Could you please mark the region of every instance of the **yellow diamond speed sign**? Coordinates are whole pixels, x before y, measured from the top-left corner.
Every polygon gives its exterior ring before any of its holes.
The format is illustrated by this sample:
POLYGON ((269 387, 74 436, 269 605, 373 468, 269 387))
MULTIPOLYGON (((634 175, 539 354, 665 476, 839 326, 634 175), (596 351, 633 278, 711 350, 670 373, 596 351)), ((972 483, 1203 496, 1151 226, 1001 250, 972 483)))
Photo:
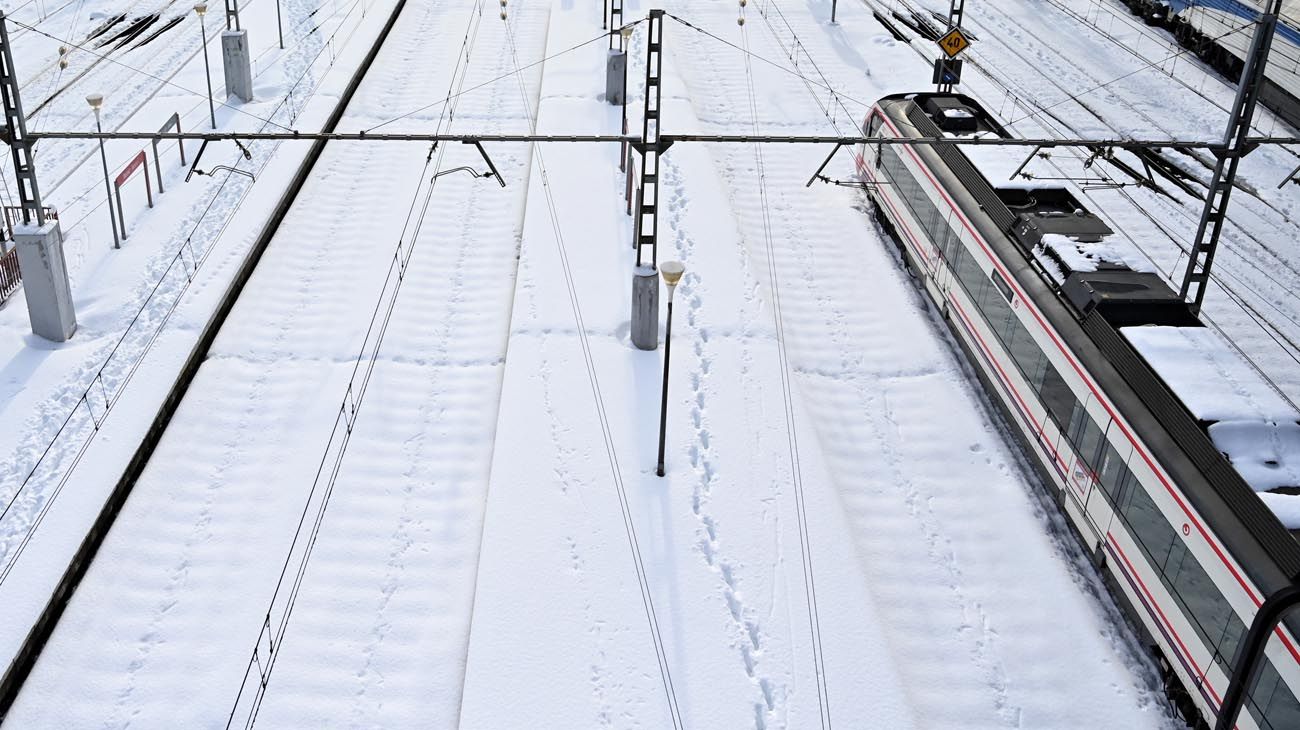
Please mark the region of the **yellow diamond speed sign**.
POLYGON ((936 42, 949 58, 953 58, 970 46, 970 42, 959 29, 954 28, 936 42))

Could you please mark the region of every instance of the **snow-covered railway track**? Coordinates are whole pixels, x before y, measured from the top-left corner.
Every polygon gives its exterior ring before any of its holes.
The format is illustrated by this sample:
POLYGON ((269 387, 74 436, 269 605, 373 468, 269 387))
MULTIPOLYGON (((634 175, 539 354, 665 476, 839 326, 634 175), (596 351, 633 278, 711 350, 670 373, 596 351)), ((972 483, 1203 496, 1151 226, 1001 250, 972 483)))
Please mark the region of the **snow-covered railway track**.
MULTIPOLYGON (((278 646, 276 681, 258 703, 260 714, 279 724, 326 725, 351 716, 454 725, 486 476, 529 154, 524 144, 490 150, 510 188, 460 175, 445 178, 425 204, 414 207, 416 191, 430 188, 420 169, 434 153, 421 145, 334 144, 320 150, 282 204, 283 221, 228 309, 230 318, 212 325, 192 358, 191 382, 168 399, 174 415, 155 423, 154 447, 138 455, 113 531, 103 541, 67 606, 8 716, 18 725, 49 723, 55 710, 74 726, 135 720, 209 726, 232 712, 248 656, 255 650, 281 563, 289 564, 299 514, 320 505, 311 482, 323 450, 330 457, 329 411, 349 396, 344 390, 393 253, 393 245, 420 246, 402 270, 402 300, 390 312, 385 349, 364 358, 374 377, 364 415, 349 425, 351 445, 333 497, 333 511, 312 539, 316 557, 296 598, 293 631, 278 646), (89 695, 65 680, 87 672, 105 680, 89 695), (328 654, 346 640, 355 665, 343 666, 328 654), (401 231, 408 204, 414 206, 413 236, 401 231), (212 659, 199 671, 187 665, 196 651, 212 659), (171 694, 171 684, 180 676, 194 692, 171 694), (377 578, 364 585, 356 580, 357 568, 377 578), (436 552, 411 545, 438 543, 436 552)), ((504 45, 505 26, 487 4, 410 0, 354 80, 336 122, 365 129, 447 96, 453 68, 467 68, 465 89, 511 71, 507 56, 489 51, 504 45), (479 53, 464 46, 476 34, 479 53)), ((531 123, 512 79, 460 99, 453 130, 525 131, 531 123)), ((547 6, 523 1, 510 9, 524 59, 540 58, 547 6)), ((472 146, 450 145, 442 169, 482 164, 472 146)), ((391 126, 428 126, 444 112, 437 107, 391 126)))
MULTIPOLYGON (((1266 267, 1278 267, 1292 276, 1300 276, 1295 259, 1258 232, 1295 226, 1292 216, 1260 191, 1245 184, 1227 219, 1233 224, 1222 239, 1216 280, 1234 290, 1225 294, 1233 301, 1211 301, 1211 311, 1228 333, 1262 361, 1268 372, 1294 398, 1300 387, 1288 366, 1297 355, 1294 343, 1300 340, 1300 326, 1285 305, 1286 289, 1266 267)), ((1132 125, 1124 126, 1111 121, 1114 112, 1107 114, 1078 97, 1078 90, 1105 87, 1101 78, 1079 64, 1070 63, 1061 49, 1017 28, 1010 40, 1002 35, 1012 21, 1004 8, 988 5, 981 12, 996 13, 1004 22, 979 26, 981 40, 994 45, 994 50, 983 50, 966 59, 998 91, 990 106, 997 109, 996 98, 1011 96, 1012 129, 1033 123, 1049 136, 1085 138, 1099 134, 1121 137, 1135 135, 1132 125), (1069 103, 1044 104, 1037 90, 1047 84, 1069 103), (1084 79, 1073 92, 1060 81, 1066 70, 1084 79)), ((1145 245, 1145 250, 1170 276, 1179 276, 1199 213, 1199 198, 1182 199, 1174 185, 1166 195, 1145 195, 1117 188, 1112 197, 1104 191, 1088 192, 1105 218, 1120 224, 1124 216, 1109 203, 1130 206, 1167 244, 1145 245), (1173 226, 1168 222, 1181 220, 1185 225, 1173 226)), ((1140 117, 1144 129, 1155 129, 1172 138, 1187 136, 1187 130, 1157 119, 1116 85, 1106 88, 1120 102, 1117 106, 1140 117)), ((1045 163, 1063 178, 1080 176, 1053 158, 1045 163)), ((923 15, 928 13, 911 0, 890 0, 894 4, 923 15)), ((1289 169, 1292 152, 1275 149, 1272 154, 1284 158, 1273 167, 1289 169)), ((1192 170, 1186 170, 1185 180, 1202 189, 1206 182, 1192 170)), ((912 49, 928 61, 933 57, 912 42, 912 49)), ((1207 168, 1209 161, 1192 156, 1196 168, 1207 168)), ((864 0, 870 8, 884 10, 879 0, 864 0)), ((980 83, 972 81, 967 87, 976 88, 980 83)), ((967 26, 975 20, 968 14, 967 26)), ((1126 226, 1132 236, 1138 231, 1126 226)))
MULTIPOLYGON (((1044 657, 1130 651, 1132 639, 1110 625, 1087 639, 1048 628, 1058 618, 1027 610, 1045 584, 999 578, 999 555, 1030 555, 1034 574, 1059 587, 1058 596, 1101 592, 1082 568, 1053 574, 1047 562, 1082 560, 1070 543, 1047 538, 1047 522, 1011 529, 1004 521, 1028 516, 1015 503, 1034 499, 1014 455, 1000 442, 1005 436, 978 404, 981 400, 959 358, 945 350, 945 339, 891 254, 894 245, 836 188, 802 186, 821 155, 816 151, 775 145, 763 150, 760 170, 752 148, 737 145, 712 149, 744 242, 742 256, 750 270, 765 269, 765 239, 771 239, 800 408, 801 447, 826 459, 830 474, 817 484, 843 509, 871 607, 885 638, 879 654, 858 658, 859 666, 898 674, 909 715, 875 721, 892 726, 1054 726, 1161 725, 1159 711, 1119 719, 1131 702, 1151 702, 1132 678, 1098 689, 1072 684, 1082 678, 1044 657), (1072 647, 1047 647, 1028 639, 1051 634, 1072 647), (1041 539, 1053 543, 1050 560, 1026 543, 1041 539), (1038 674, 1030 687, 1021 674, 1029 665, 1056 675, 1038 674), (1086 708, 1076 699, 1094 695, 1105 700, 1086 708), (771 229, 764 231, 764 184, 771 229), (1085 717, 1093 711, 1118 713, 1113 718, 1085 717), (936 418, 933 408, 942 402, 944 417, 936 418), (965 518, 981 514, 983 527, 965 518)), ((756 127, 823 131, 830 122, 812 102, 803 81, 756 63, 747 72, 740 55, 696 35, 677 42, 696 115, 710 128, 751 131, 746 73, 756 74, 764 97, 756 127)), ((868 46, 858 31, 850 36, 813 13, 786 9, 783 14, 801 49, 815 58, 828 83, 853 98, 870 99, 896 90, 903 52, 874 44, 881 55, 855 59, 849 55, 868 46)), ((776 11, 770 2, 755 2, 747 10, 748 48, 759 58, 774 59, 790 47, 784 24, 765 25, 754 12, 776 11)), ((1068 602, 1072 624, 1119 616, 1106 600, 1104 609, 1088 600, 1068 602)), ((704 14, 697 6, 688 15, 710 29, 735 28, 727 10, 704 14)), ((767 679, 776 683, 777 718, 787 702, 782 674, 767 667, 767 679)), ((742 569, 727 572, 753 596, 762 580, 742 569)), ((754 289, 767 307, 773 296, 761 273, 754 289)), ((843 680, 832 650, 827 661, 831 686, 843 680)), ((735 525, 738 517, 709 513, 716 522, 735 525)), ((830 693, 844 723, 844 697, 830 693)), ((841 4, 841 28, 863 21, 846 18, 841 4)), ((740 46, 736 31, 716 31, 740 46)))
MULTIPOLYGON (((1283 277, 1300 277, 1295 258, 1286 249, 1287 238, 1273 236, 1278 230, 1295 229, 1293 217, 1268 195, 1273 191, 1256 189, 1245 175, 1238 186, 1241 191, 1227 217, 1231 225, 1222 240, 1217 281, 1233 301, 1221 300, 1211 311, 1233 338, 1239 339, 1252 355, 1258 357, 1294 398, 1300 385, 1291 375, 1296 355, 1294 344, 1300 336, 1294 312, 1285 309, 1287 287, 1270 270, 1281 270, 1283 277)), ((1072 64, 1063 49, 1019 32, 1014 38, 1028 41, 1022 48, 1002 35, 1015 21, 1004 7, 988 6, 985 10, 1001 18, 1001 22, 984 28, 985 36, 995 38, 999 49, 1012 63, 984 60, 980 70, 994 79, 990 66, 996 64, 1004 77, 1014 79, 1013 70, 1032 74, 1033 82, 1013 81, 1013 92, 1032 99, 1027 90, 1045 82, 1086 111, 1090 119, 1071 123, 1062 113, 1053 116, 1069 135, 1087 138, 1091 124, 1100 124, 1113 135, 1133 135, 1133 128, 1111 121, 1116 112, 1105 114, 1066 88, 1060 79, 1070 72, 1082 75, 1085 90, 1106 85, 1100 77, 1079 64, 1072 64)), ((1200 196, 1181 202, 1173 196, 1159 197, 1117 189, 1112 201, 1130 204, 1171 246, 1146 246, 1146 251, 1178 281, 1202 205, 1200 196), (1150 214, 1148 206, 1163 210, 1168 218, 1163 220, 1150 214), (1182 220, 1184 225, 1170 226, 1167 219, 1182 220)), ((1154 129, 1174 139, 1188 134, 1188 122, 1182 128, 1172 121, 1183 118, 1168 111, 1158 117, 1144 108, 1150 100, 1137 98, 1123 83, 1106 86, 1125 113, 1137 115, 1139 129, 1154 129)), ((1202 154, 1190 154, 1194 169, 1183 168, 1192 184, 1204 188, 1214 162, 1202 154)), ((1277 169, 1290 169, 1295 154, 1282 148, 1270 147, 1258 153, 1277 169)), ((1205 117, 1204 109, 1195 104, 1189 118, 1205 117)), ((1105 210, 1111 220, 1120 223, 1119 211, 1105 210)), ((1105 193, 1093 196, 1099 203, 1106 200, 1105 193)), ((1053 167, 1068 176, 1055 161, 1053 167)), ((1034 111, 1021 120, 1038 115, 1034 111)))

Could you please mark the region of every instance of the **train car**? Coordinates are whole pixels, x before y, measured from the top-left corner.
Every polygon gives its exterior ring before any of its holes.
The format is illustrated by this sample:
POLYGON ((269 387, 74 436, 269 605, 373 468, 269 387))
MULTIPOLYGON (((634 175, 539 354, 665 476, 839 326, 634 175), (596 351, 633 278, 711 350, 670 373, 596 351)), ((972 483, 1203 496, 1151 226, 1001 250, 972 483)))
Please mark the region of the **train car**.
MULTIPOLYGON (((1300 413, 1234 349, 1199 320, 1129 239, 1117 234, 1067 187, 1009 182, 1028 150, 1020 147, 929 144, 867 144, 854 151, 859 174, 883 226, 890 231, 919 288, 939 311, 1044 483, 1158 660, 1172 697, 1190 721, 1214 720, 1229 680, 1236 649, 1263 600, 1300 573, 1300 413)), ((1009 133, 974 100, 964 95, 923 93, 883 97, 862 125, 865 137, 1008 137, 1009 133)), ((1300 615, 1290 615, 1269 639, 1265 665, 1237 725, 1241 728, 1300 729, 1300 615)))
MULTIPOLYGON (((1253 24, 1268 0, 1121 0, 1129 9, 1149 24, 1163 27, 1171 31, 1181 45, 1194 51, 1200 59, 1222 73, 1235 84, 1240 77, 1253 35, 1253 24)), ((1300 127, 1300 0, 1283 0, 1260 99, 1263 104, 1292 126, 1300 127)))

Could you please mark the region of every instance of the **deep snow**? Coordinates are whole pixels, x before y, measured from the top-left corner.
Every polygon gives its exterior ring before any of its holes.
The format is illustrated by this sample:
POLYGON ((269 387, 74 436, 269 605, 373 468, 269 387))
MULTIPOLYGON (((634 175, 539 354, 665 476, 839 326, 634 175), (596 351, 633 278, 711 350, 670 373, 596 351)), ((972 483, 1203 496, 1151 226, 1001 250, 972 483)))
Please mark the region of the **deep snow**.
MULTIPOLYGON (((664 157, 660 259, 681 258, 688 272, 677 293, 666 478, 653 476, 661 352, 641 353, 628 343, 630 231, 615 147, 495 145, 489 150, 510 186, 453 176, 438 184, 413 256, 302 585, 259 718, 276 726, 666 727, 675 711, 687 727, 817 727, 826 716, 843 727, 1162 727, 1172 725, 1150 664, 1007 438, 966 368, 852 190, 803 184, 826 152, 823 148, 679 145, 664 157), (647 591, 640 587, 628 527, 636 531, 647 591), (802 562, 811 554, 812 595, 802 562)), ((331 449, 329 435, 427 154, 426 145, 332 145, 276 239, 14 708, 16 727, 221 726, 268 612, 300 515, 322 508, 311 478, 331 449)), ((866 5, 840 2, 840 25, 829 25, 829 0, 790 4, 753 0, 742 30, 734 2, 666 2, 668 10, 786 70, 669 20, 665 131, 850 133, 875 97, 929 86, 927 63, 874 22, 866 5)), ((474 2, 412 0, 342 128, 365 128, 444 97, 464 38, 478 26, 466 88, 600 35, 599 5, 525 0, 509 4, 512 36, 486 3, 476 27, 474 2)), ((465 95, 454 130, 614 133, 619 111, 603 102, 603 40, 465 95)), ((1242 204, 1245 233, 1230 240, 1222 270, 1262 288, 1251 301, 1296 315, 1285 288, 1248 263, 1262 249, 1289 268, 1297 253, 1272 228, 1291 226, 1289 190, 1242 204)), ((1075 44, 1089 64, 1061 77, 1077 88, 1127 67, 1070 19, 1015 0, 974 16, 1036 47, 1075 44)), ((186 311, 142 371, 162 384, 213 295, 186 297, 186 311)), ((114 427, 82 466, 86 512, 137 430, 114 427)), ((1092 206, 1144 234, 1152 221, 1098 191, 1092 206)), ((1115 108, 1143 108, 1140 95, 1178 96, 1138 76, 1140 92, 1115 92, 1115 108)), ((122 420, 150 413, 149 389, 132 386, 122 420)), ((1214 121, 1180 96, 1183 123, 1211 135, 1214 121)), ((392 125, 392 131, 436 126, 437 107, 392 125)), ((1007 99, 973 73, 968 86, 994 108, 1007 99)), ((643 74, 644 27, 633 36, 631 79, 643 74)), ((1135 199, 1175 221, 1172 204, 1137 190, 1135 199)), ((481 164, 472 149, 454 146, 446 166, 481 164)), ((1288 166, 1286 154, 1265 152, 1262 177, 1288 166)), ((1251 321, 1220 307, 1228 331, 1245 333, 1251 321)), ((1176 248, 1150 246, 1166 272, 1176 248)), ((632 128, 639 127, 640 85, 633 82, 632 128)), ((641 18, 649 4, 629 0, 627 18, 641 18)), ((59 534, 79 535, 71 508, 59 534)), ((1043 79, 1022 74, 1015 82, 1036 89, 1043 79)), ((976 52, 1006 53, 990 38, 976 52)), ((847 154, 829 172, 848 176, 847 154)), ((21 585, 41 587, 34 567, 21 585)), ((1110 124, 1142 124, 1117 112, 1110 124)))

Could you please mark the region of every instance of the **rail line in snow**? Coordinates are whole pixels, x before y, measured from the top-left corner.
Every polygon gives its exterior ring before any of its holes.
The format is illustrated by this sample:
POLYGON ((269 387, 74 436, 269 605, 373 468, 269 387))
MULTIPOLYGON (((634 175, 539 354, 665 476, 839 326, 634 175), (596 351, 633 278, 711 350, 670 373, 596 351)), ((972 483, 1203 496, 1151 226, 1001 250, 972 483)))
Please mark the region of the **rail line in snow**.
MULTIPOLYGON (((190 353, 144 438, 135 450, 126 470, 116 484, 90 530, 81 543, 41 614, 29 631, 20 649, 0 680, 0 721, 6 716, 78 586, 85 575, 197 374, 218 334, 290 208, 310 176, 326 145, 314 143, 281 197, 270 220, 248 253, 190 353)), ((398 0, 381 32, 348 83, 323 128, 332 131, 340 121, 405 6, 406 0, 398 0)))
MULTIPOLYGON (((1281 257, 1241 222, 1242 210, 1238 209, 1228 215, 1234 231, 1221 242, 1223 248, 1238 255, 1220 258, 1220 270, 1213 277, 1252 325, 1259 327, 1291 360, 1296 357, 1295 337, 1259 309, 1268 307, 1292 324, 1296 324, 1293 318, 1254 285, 1243 279, 1242 263, 1271 281, 1272 276, 1252 260, 1252 255, 1241 250, 1243 243, 1268 256, 1288 270, 1295 271, 1294 265, 1281 257), (1255 301, 1250 304, 1236 288, 1224 281, 1225 275, 1237 279, 1255 301), (1242 243, 1233 243, 1235 237, 1242 243)), ((1064 136, 1079 136, 1083 134, 1078 124, 1067 119, 1060 109, 1038 103, 1024 85, 984 55, 967 53, 967 61, 991 83, 1009 97, 1013 105, 1026 109, 1009 127, 1033 118, 1049 133, 1064 136)), ((984 32, 980 38, 992 38, 1018 61, 1019 66, 1034 73, 1036 81, 1052 86, 1087 113, 1091 119, 1119 137, 1125 136, 1124 131, 1112 124, 1105 116, 1064 87, 1060 80, 1044 70, 1027 52, 1002 39, 997 32, 984 32)), ((1191 245, 1148 213, 1128 191, 1116 187, 1116 192, 1185 254, 1191 245)), ((1168 127, 1132 104, 1126 103, 1124 108, 1131 109, 1152 127, 1167 131, 1168 127)), ((1281 215, 1258 191, 1242 187, 1250 198, 1281 215)), ((1165 206, 1173 213, 1182 216, 1192 225, 1195 221, 1182 204, 1165 206)), ((892 0, 920 17, 928 14, 905 0, 892 0)), ((1063 177, 1073 177, 1053 159, 1047 162, 1063 177)), ((887 12, 877 0, 863 0, 868 6, 880 12, 887 12)), ((908 43, 913 50, 928 61, 933 59, 913 43, 908 43)), ((1106 85, 1076 65, 1072 65, 1101 87, 1106 85)), ((1059 59, 1062 53, 1059 49, 1047 45, 1047 51, 1059 59)), ((1003 15, 1004 10, 987 5, 1003 15)), ((1206 161, 1195 158, 1203 166, 1206 161)), ((1107 217, 1115 224, 1113 215, 1107 217)))

